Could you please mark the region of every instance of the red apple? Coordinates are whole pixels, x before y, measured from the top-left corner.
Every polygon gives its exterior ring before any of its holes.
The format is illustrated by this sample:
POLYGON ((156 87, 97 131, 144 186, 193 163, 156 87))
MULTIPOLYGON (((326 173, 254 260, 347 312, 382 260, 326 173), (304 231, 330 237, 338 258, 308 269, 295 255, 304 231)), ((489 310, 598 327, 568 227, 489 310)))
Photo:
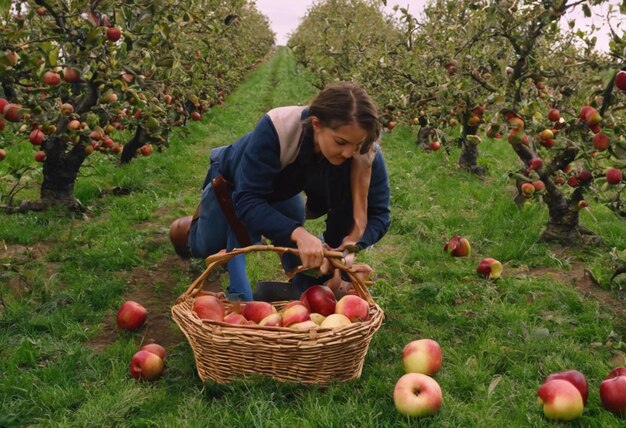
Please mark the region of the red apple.
POLYGON ((278 313, 271 313, 261 320, 258 324, 261 326, 282 326, 282 315, 278 313))
POLYGON ((579 184, 578 178, 575 176, 573 175, 569 177, 567 181, 567 184, 572 187, 577 187, 579 184))
POLYGON ((541 158, 532 158, 529 162, 528 169, 531 170, 536 170, 534 171, 541 169, 543 162, 541 158))
POLYGON ((169 105, 172 103, 173 99, 172 95, 166 94, 163 98, 164 102, 169 105))
POLYGON ((34 158, 36 162, 44 162, 46 158, 46 153, 43 151, 39 151, 35 153, 34 158))
POLYGON ((111 27, 107 29, 106 34, 106 38, 111 41, 114 42, 118 41, 121 37, 122 33, 120 28, 118 27, 111 27))
POLYGON ((352 323, 348 317, 342 314, 330 314, 321 322, 320 327, 325 328, 338 328, 352 323))
POLYGON ((560 111, 557 109, 554 108, 549 110, 547 116, 549 120, 553 122, 557 122, 559 121, 561 117, 560 115, 560 111))
POLYGON ((535 192, 535 187, 533 184, 528 182, 525 182, 521 184, 520 189, 522 193, 525 197, 530 198, 535 192))
POLYGON ((600 385, 600 396, 603 406, 608 410, 612 412, 626 417, 626 375, 617 375, 619 376, 610 377, 604 380, 600 385))
POLYGON ((483 258, 480 262, 477 268, 477 274, 487 277, 489 279, 496 279, 500 277, 502 273, 503 269, 502 265, 498 260, 491 258, 483 258))
POLYGON ((0 98, 0 115, 3 114, 4 109, 9 103, 10 105, 9 101, 3 98, 0 98))
POLYGON ((0 161, 4 159, 5 159, 6 155, 6 151, 4 149, 0 149, 0 161))
POLYGON ((43 82, 49 85, 54 86, 60 84, 61 80, 61 78, 59 74, 55 72, 51 71, 48 71, 44 73, 43 82))
POLYGON ((579 391, 581 395, 583 400, 583 404, 586 405, 588 396, 588 383, 584 375, 580 372, 576 370, 567 370, 554 373, 548 375, 544 381, 546 383, 552 380, 559 379, 565 380, 573 384, 579 391))
POLYGON ((152 154, 153 150, 153 148, 151 144, 144 144, 139 150, 140 153, 144 156, 148 156, 152 154))
POLYGON ((404 347, 402 355, 402 361, 406 373, 419 373, 429 375, 433 375, 439 371, 442 365, 442 351, 440 345, 435 341, 431 339, 419 339, 409 343, 404 347))
POLYGON ((601 128, 599 124, 593 124, 595 125, 590 125, 588 126, 591 131, 595 134, 598 134, 601 130, 601 128))
POLYGON ((137 330, 143 325, 147 317, 147 310, 140 304, 134 301, 127 301, 120 307, 116 318, 118 327, 127 330, 137 330))
POLYGON ((626 91, 626 71, 622 70, 616 74, 614 82, 616 87, 622 91, 626 91))
POLYGON ((409 373, 402 376, 396 383, 393 394, 394 403, 397 410, 403 415, 417 417, 428 416, 436 414, 441 407, 443 399, 441 389, 438 383, 432 378, 426 375, 418 373, 409 373))
POLYGON ((155 380, 163 373, 164 367, 164 362, 157 354, 144 350, 140 350, 131 358, 130 371, 133 378, 137 379, 150 381, 155 380))
POLYGON ((588 113, 595 111, 595 109, 591 106, 586 105, 582 107, 579 113, 579 119, 584 120, 585 120, 588 113))
POLYGON ((607 150, 610 144, 609 138, 605 134, 599 133, 595 134, 592 141, 593 145, 596 150, 601 151, 607 150))
POLYGON ((541 180, 536 180, 532 182, 532 184, 534 187, 536 192, 541 192, 545 190, 545 183, 541 180))
POLYGON ((539 389, 537 402, 538 406, 543 407, 544 414, 548 419, 557 420, 570 421, 579 417, 582 415, 584 407, 583 399, 579 391, 573 384, 566 380, 560 379, 555 379, 542 384, 539 389))
POLYGON ((79 81, 80 79, 80 72, 74 68, 66 67, 63 71, 63 78, 66 82, 71 83, 75 83, 79 81))
POLYGON ((201 114, 199 112, 195 111, 193 112, 192 112, 190 117, 191 117, 192 120, 197 121, 201 120, 201 114))
POLYGON ((617 367, 613 369, 609 372, 609 374, 603 379, 605 380, 613 378, 619 376, 626 376, 626 367, 617 367))
POLYGON ((581 184, 586 184, 593 180, 593 176, 591 172, 587 170, 581 170, 578 174, 578 179, 581 184))
POLYGON ((356 295, 347 295, 338 300, 334 313, 346 315, 352 322, 363 321, 367 320, 369 316, 369 305, 367 301, 356 295))
POLYGON ((307 307, 311 313, 312 312, 318 313, 324 316, 327 316, 334 313, 336 304, 337 303, 336 298, 333 292, 329 287, 321 285, 315 285, 308 288, 300 297, 300 299, 306 308, 307 307))
POLYGON ((308 309, 304 305, 300 303, 301 304, 295 304, 285 309, 282 315, 283 317, 283 326, 289 326, 293 324, 302 322, 310 319, 310 313, 308 309))
POLYGON ((166 357, 166 352, 164 348, 160 345, 156 343, 152 343, 144 345, 140 349, 140 350, 144 350, 152 353, 157 355, 164 361, 166 357))
POLYGON ((40 146, 44 140, 45 139, 45 135, 42 131, 38 129, 34 129, 30 134, 29 136, 29 140, 32 144, 36 146, 40 146))
POLYGON ((429 148, 433 151, 437 151, 440 149, 441 145, 442 144, 438 141, 436 140, 431 142, 430 141, 429 148))
POLYGON ((270 304, 271 303, 260 301, 251 301, 246 303, 242 311, 242 315, 248 320, 258 323, 269 315, 277 312, 275 307, 270 304))
POLYGON ((549 139, 547 140, 543 140, 539 141, 539 144, 544 147, 547 148, 553 148, 556 143, 557 142, 553 139, 549 139))
POLYGON ((588 126, 592 126, 597 125, 601 122, 602 118, 597 110, 593 109, 588 111, 585 117, 585 120, 588 126))
POLYGON ((22 118, 22 108, 20 104, 9 103, 4 106, 3 113, 5 119, 10 122, 19 122, 22 118))
POLYGON ((605 175, 607 180, 607 183, 614 185, 620 183, 622 179, 622 172, 620 169, 614 168, 610 168, 606 171, 605 175))
POLYGON ((194 299, 192 310, 197 314, 200 319, 215 321, 223 321, 225 314, 225 309, 221 300, 213 295, 203 295, 194 299))
POLYGON ((444 247, 444 251, 448 252, 451 256, 456 257, 465 257, 470 255, 471 251, 471 247, 469 241, 459 235, 455 235, 446 243, 444 247))
POLYGON ((239 313, 233 312, 231 312, 224 317, 223 322, 231 324, 240 325, 247 325, 248 321, 244 316, 239 313))
POLYGON ((68 128, 71 130, 79 130, 81 126, 81 124, 79 120, 73 119, 71 120, 70 120, 68 124, 68 128))
POLYGON ((74 108, 73 108, 72 104, 68 103, 63 103, 61 106, 60 110, 62 114, 62 115, 66 115, 66 116, 74 112, 74 108))

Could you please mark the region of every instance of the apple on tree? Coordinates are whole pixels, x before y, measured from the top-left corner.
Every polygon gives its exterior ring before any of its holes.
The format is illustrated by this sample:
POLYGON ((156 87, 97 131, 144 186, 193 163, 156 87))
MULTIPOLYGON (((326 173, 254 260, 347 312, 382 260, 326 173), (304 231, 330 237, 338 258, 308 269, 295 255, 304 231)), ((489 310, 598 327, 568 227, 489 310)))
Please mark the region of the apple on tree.
POLYGON ((127 330, 137 330, 143 325, 147 317, 147 310, 140 304, 134 301, 126 301, 120 308, 117 314, 116 319, 118 327, 127 330))
POLYGON ((443 399, 441 388, 437 382, 429 376, 419 373, 408 373, 399 378, 395 386, 393 394, 394 403, 397 410, 403 415, 415 417, 420 417, 434 415, 440 410, 443 399))

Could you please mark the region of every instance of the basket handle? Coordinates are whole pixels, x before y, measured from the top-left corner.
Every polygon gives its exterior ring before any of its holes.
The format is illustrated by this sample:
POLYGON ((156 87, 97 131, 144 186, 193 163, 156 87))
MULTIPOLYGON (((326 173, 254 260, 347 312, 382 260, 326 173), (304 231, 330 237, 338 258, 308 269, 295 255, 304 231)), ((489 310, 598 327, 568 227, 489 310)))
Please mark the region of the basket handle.
MULTIPOLYGON (((189 296, 195 296, 205 284, 206 279, 211 272, 219 266, 226 263, 237 255, 250 253, 256 251, 262 251, 266 252, 270 251, 279 253, 281 255, 287 253, 299 255, 298 249, 289 247, 278 247, 271 245, 254 245, 246 247, 233 249, 231 252, 220 252, 210 256, 205 259, 207 266, 205 270, 188 288, 177 300, 177 303, 189 296)), ((338 251, 330 251, 324 250, 324 257, 328 259, 331 265, 335 268, 344 271, 350 278, 352 284, 358 295, 364 299, 371 305, 376 305, 369 291, 365 282, 358 277, 353 269, 346 266, 342 263, 343 257, 343 253, 338 251)), ((300 266, 289 272, 287 276, 292 277, 297 273, 308 269, 300 266)))

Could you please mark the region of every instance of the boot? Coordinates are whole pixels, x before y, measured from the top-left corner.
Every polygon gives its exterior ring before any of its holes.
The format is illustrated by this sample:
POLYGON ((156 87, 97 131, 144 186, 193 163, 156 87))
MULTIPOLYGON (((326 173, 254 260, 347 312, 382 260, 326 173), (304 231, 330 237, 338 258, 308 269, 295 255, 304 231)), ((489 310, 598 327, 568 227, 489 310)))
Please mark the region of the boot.
POLYGON ((188 246, 188 235, 192 222, 193 216, 187 216, 175 219, 170 226, 170 239, 177 255, 183 259, 188 259, 192 257, 191 251, 188 246))

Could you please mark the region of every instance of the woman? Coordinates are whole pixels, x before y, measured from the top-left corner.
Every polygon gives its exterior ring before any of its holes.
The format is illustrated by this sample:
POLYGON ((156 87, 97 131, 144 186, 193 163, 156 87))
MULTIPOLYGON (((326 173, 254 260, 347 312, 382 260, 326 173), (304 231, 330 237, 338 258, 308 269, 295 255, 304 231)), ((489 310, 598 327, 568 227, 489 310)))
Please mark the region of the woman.
MULTIPOLYGON (((206 257, 224 248, 228 250, 258 242, 263 235, 278 246, 298 247, 300 260, 290 255, 283 256, 283 267, 288 270, 301 264, 306 268, 322 267, 324 246, 339 248, 355 240, 358 248, 364 248, 378 241, 385 234, 389 224, 389 184, 382 154, 374 143, 379 137, 381 128, 376 108, 368 94, 358 85, 346 82, 327 86, 314 99, 308 107, 296 106, 273 109, 262 118, 253 130, 231 145, 212 149, 210 168, 203 187, 201 203, 189 230, 188 244, 193 257, 206 257), (305 216, 317 217, 328 213, 323 240, 304 229, 305 216), (362 196, 353 202, 358 211, 353 215, 352 192, 359 187, 358 182, 369 184, 369 190, 354 193, 362 196), (353 174, 363 171, 367 179, 350 180, 351 168, 353 174), (361 162, 346 162, 360 152, 361 162), (301 196, 302 191, 306 196, 306 205, 301 196)), ((227 266, 230 277, 229 298, 252 299, 252 292, 245 270, 245 257, 241 255, 232 259, 227 266)), ((301 291, 311 284, 304 275, 298 275, 293 282, 301 291)))

